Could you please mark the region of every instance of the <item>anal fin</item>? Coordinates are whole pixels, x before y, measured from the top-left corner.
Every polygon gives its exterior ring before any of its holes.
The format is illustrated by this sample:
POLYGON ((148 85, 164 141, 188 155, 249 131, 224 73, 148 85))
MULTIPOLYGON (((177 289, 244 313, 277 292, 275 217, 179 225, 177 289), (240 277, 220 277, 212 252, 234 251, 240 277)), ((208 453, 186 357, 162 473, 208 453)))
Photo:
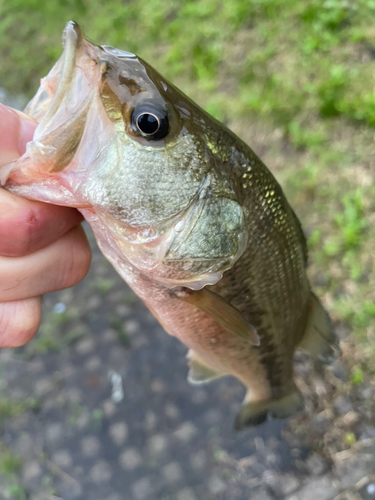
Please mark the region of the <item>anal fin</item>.
POLYGON ((226 375, 225 373, 219 372, 210 367, 197 358, 197 355, 190 349, 188 354, 189 366, 189 371, 187 379, 190 384, 197 385, 207 383, 211 381, 219 378, 226 375))
POLYGON ((314 359, 318 359, 326 364, 331 364, 337 357, 340 352, 340 349, 338 343, 338 339, 336 335, 330 318, 317 297, 312 292, 311 297, 312 302, 311 311, 308 320, 307 326, 303 338, 297 348, 308 354, 314 359))

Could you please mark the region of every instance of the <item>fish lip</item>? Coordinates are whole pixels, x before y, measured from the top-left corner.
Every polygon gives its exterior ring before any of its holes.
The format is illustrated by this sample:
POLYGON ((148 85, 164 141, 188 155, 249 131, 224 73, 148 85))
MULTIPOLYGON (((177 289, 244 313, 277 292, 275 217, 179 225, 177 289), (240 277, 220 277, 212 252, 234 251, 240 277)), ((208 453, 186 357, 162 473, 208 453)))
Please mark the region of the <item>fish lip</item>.
POLYGON ((67 45, 73 45, 77 49, 84 38, 84 34, 82 30, 79 25, 74 21, 72 20, 67 22, 65 27, 63 31, 62 40, 63 46, 65 49, 67 45))
POLYGON ((60 106, 74 77, 76 69, 76 52, 84 37, 83 33, 78 24, 73 21, 69 21, 66 25, 64 29, 62 38, 64 50, 63 55, 63 66, 59 82, 54 96, 39 126, 39 136, 43 135, 60 106))

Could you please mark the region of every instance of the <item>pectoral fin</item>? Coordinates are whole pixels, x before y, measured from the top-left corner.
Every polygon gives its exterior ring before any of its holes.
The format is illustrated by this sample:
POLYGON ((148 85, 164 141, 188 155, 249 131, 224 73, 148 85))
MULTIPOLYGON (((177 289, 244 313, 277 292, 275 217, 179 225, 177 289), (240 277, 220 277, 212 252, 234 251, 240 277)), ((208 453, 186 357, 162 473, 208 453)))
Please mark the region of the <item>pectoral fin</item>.
POLYGON ((245 320, 239 311, 229 304, 222 298, 218 295, 206 289, 194 291, 185 288, 175 292, 178 298, 197 307, 208 315, 228 332, 233 335, 237 336, 255 345, 260 345, 259 337, 254 327, 245 320))
POLYGON ((225 373, 218 372, 208 366, 204 363, 197 359, 196 355, 193 350, 189 350, 188 356, 189 362, 189 371, 187 379, 190 384, 196 385, 203 384, 211 381, 226 375, 225 373))

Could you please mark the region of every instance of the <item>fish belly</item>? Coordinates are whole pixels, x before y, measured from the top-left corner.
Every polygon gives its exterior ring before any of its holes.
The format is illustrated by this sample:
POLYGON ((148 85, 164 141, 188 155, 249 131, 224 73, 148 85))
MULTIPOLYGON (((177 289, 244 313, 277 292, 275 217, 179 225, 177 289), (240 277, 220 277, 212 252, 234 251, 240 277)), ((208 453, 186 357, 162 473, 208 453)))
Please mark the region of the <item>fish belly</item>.
POLYGON ((191 304, 182 301, 175 297, 164 287, 152 282, 140 275, 136 280, 129 283, 135 292, 144 302, 168 333, 177 338, 190 349, 189 354, 190 365, 193 360, 212 370, 220 376, 225 375, 232 375, 239 379, 247 388, 252 400, 259 401, 271 398, 271 390, 266 371, 260 360, 257 347, 244 339, 231 335, 208 315, 191 304))

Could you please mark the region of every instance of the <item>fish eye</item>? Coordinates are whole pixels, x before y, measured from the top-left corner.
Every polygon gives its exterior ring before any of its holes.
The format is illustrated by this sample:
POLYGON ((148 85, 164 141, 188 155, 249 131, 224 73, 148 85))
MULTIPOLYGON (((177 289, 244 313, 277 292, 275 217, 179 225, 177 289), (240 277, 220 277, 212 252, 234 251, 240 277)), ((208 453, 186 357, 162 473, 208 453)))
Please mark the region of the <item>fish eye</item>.
POLYGON ((163 107, 150 104, 141 104, 136 106, 132 114, 132 127, 134 132, 141 135, 149 140, 159 140, 165 138, 169 131, 169 122, 167 112, 163 107))

